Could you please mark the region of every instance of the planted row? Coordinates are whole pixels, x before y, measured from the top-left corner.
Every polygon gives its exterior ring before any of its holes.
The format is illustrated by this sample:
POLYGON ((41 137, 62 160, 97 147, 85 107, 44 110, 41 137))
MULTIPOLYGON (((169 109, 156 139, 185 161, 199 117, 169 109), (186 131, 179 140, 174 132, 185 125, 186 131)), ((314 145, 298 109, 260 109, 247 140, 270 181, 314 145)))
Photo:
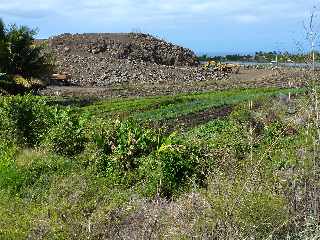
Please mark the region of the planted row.
MULTIPOLYGON (((29 96, 12 97, 2 98, 0 102, 1 119, 0 123, 1 137, 2 142, 14 146, 16 150, 28 148, 34 149, 36 148, 46 152, 59 155, 71 160, 82 167, 91 169, 99 175, 104 177, 113 184, 119 184, 129 187, 135 186, 139 181, 143 194, 152 195, 157 193, 167 196, 180 192, 193 180, 202 185, 204 181, 206 167, 201 165, 201 152, 194 146, 186 144, 173 135, 166 137, 161 130, 144 127, 142 123, 133 120, 121 121, 117 120, 96 118, 85 112, 78 114, 69 107, 49 106, 44 98, 29 96)), ((46 168, 41 167, 37 176, 41 175, 41 171, 46 168)), ((11 158, 15 158, 15 154, 11 154, 11 158)), ((15 165, 15 160, 9 162, 15 165)), ((37 160, 31 164, 37 165, 37 160)))

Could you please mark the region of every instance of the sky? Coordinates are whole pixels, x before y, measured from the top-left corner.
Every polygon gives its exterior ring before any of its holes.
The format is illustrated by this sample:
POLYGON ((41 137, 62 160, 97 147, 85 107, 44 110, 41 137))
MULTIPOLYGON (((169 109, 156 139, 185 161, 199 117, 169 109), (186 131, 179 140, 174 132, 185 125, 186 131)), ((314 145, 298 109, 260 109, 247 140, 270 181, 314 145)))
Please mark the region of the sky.
POLYGON ((199 54, 206 53, 213 55, 237 53, 241 54, 259 51, 285 51, 294 52, 298 49, 296 41, 304 41, 304 32, 303 23, 307 21, 314 6, 319 6, 320 0, 180 0, 0 0, 0 17, 8 24, 26 25, 30 27, 37 27, 39 31, 38 38, 45 38, 63 33, 106 32, 144 32, 191 49, 199 54))

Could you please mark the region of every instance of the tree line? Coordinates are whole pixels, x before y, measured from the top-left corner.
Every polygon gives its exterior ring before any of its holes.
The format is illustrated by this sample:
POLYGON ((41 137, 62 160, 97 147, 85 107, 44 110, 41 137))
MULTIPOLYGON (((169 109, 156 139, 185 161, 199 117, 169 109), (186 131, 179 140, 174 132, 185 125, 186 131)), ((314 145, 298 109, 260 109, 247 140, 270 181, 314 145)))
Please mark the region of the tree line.
MULTIPOLYGON (((274 51, 272 52, 268 52, 258 51, 260 52, 256 52, 254 55, 246 54, 243 55, 239 54, 231 54, 223 56, 210 56, 206 54, 199 56, 198 59, 200 61, 212 61, 225 62, 229 61, 236 62, 267 62, 276 61, 276 60, 281 63, 290 62, 299 63, 303 63, 312 56, 308 53, 306 53, 294 54, 286 52, 278 52, 274 51)), ((315 59, 316 61, 320 61, 320 52, 315 52, 315 59)))

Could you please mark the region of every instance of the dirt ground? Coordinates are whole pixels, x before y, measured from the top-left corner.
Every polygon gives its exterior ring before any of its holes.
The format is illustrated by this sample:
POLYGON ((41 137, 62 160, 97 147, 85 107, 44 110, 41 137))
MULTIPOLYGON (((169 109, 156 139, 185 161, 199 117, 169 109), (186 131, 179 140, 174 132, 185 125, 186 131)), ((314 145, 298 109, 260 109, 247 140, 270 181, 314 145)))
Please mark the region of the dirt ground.
POLYGON ((222 80, 182 82, 145 83, 136 83, 114 84, 107 87, 89 87, 67 86, 49 86, 38 92, 42 95, 72 97, 99 97, 108 98, 131 97, 146 96, 169 95, 180 93, 203 92, 207 91, 220 90, 234 88, 245 88, 268 87, 280 87, 278 88, 298 87, 303 85, 306 77, 306 71, 295 69, 275 69, 241 69, 238 74, 233 73, 227 78, 222 80))
POLYGON ((278 71, 269 69, 243 69, 237 74, 232 74, 231 76, 231 80, 232 82, 236 82, 249 81, 247 82, 257 81, 257 82, 261 81, 266 78, 270 78, 274 76, 278 75, 278 71))
POLYGON ((215 119, 222 118, 227 116, 232 112, 233 108, 232 106, 224 106, 220 107, 214 108, 207 109, 207 110, 182 116, 176 119, 166 120, 165 125, 167 128, 167 132, 171 132, 177 129, 181 131, 187 130, 200 125, 206 123, 215 119))

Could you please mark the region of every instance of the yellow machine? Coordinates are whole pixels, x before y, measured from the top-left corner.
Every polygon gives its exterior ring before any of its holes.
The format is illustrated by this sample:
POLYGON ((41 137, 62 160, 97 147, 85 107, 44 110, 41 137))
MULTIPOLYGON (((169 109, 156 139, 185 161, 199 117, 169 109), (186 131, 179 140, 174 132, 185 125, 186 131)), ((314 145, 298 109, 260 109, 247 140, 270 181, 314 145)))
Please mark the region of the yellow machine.
POLYGON ((204 66, 205 69, 207 69, 211 68, 217 71, 231 73, 239 73, 240 67, 240 65, 236 64, 230 64, 226 63, 226 64, 214 61, 208 61, 204 66))
POLYGON ((208 69, 210 67, 214 67, 218 64, 217 63, 216 61, 211 61, 211 60, 207 62, 204 66, 205 69, 208 69))

